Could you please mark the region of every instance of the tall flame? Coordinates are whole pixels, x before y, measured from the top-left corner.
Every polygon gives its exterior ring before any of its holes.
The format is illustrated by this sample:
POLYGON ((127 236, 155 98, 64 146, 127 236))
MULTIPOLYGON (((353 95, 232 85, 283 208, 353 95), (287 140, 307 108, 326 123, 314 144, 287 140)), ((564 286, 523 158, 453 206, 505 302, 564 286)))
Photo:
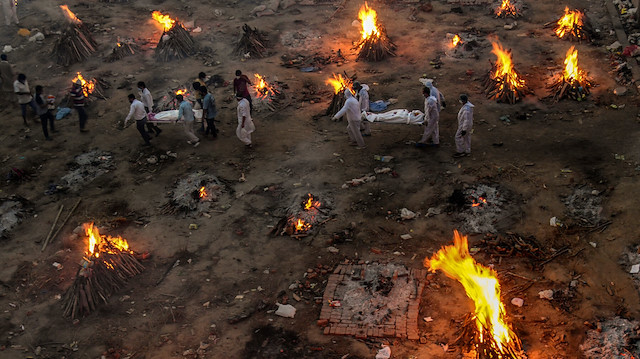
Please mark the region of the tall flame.
POLYGON ((573 45, 567 52, 566 57, 564 61, 565 67, 562 74, 563 77, 566 82, 582 81, 586 76, 584 71, 578 67, 578 52, 573 45))
POLYGON ((128 242, 120 236, 114 237, 102 235, 100 234, 98 229, 94 225, 94 223, 86 223, 83 225, 87 238, 88 236, 88 246, 86 254, 91 257, 99 258, 100 253, 108 253, 113 254, 119 252, 127 252, 134 253, 129 248, 128 242))
POLYGON ((79 80, 81 81, 81 86, 83 90, 84 96, 87 97, 94 91, 97 82, 94 78, 88 81, 82 76, 81 72, 77 72, 77 73, 76 77, 72 79, 73 84, 74 83, 79 80))
POLYGON ((497 8, 495 12, 496 16, 516 16, 518 15, 518 11, 516 7, 511 1, 512 0, 502 0, 501 2, 501 6, 497 8))
POLYGON ((380 33, 377 24, 377 13, 374 9, 370 8, 366 2, 359 10, 358 17, 362 24, 362 28, 361 33, 363 39, 366 39, 372 36, 379 37, 380 33))
POLYGON ((82 22, 68 7, 67 5, 60 5, 59 7, 61 8, 66 18, 70 21, 75 24, 81 24, 82 22))
POLYGON ((496 272, 492 269, 476 262, 469 253, 467 237, 462 235, 458 231, 454 231, 454 244, 442 248, 429 259, 424 259, 424 265, 432 272, 442 270, 447 276, 460 282, 463 286, 468 297, 473 300, 475 307, 474 315, 477 332, 477 340, 476 345, 482 344, 484 346, 489 345, 491 351, 498 355, 492 358, 517 358, 516 353, 521 351, 521 344, 519 339, 513 331, 507 321, 505 307, 500 298, 501 292, 496 272))
POLYGON ((334 93, 337 94, 344 90, 345 89, 349 89, 353 94, 353 90, 351 89, 352 85, 352 81, 348 77, 344 77, 340 74, 333 74, 333 78, 329 78, 325 83, 332 86, 334 89, 334 93))
POLYGON ((257 94, 257 97, 263 99, 267 98, 270 96, 274 95, 275 93, 272 87, 266 82, 264 77, 256 73, 255 72, 254 76, 256 79, 255 89, 257 94))
POLYGON ((557 21, 557 25, 555 31, 556 35, 560 38, 562 38, 566 35, 572 33, 575 29, 583 26, 583 20, 584 14, 577 10, 570 10, 566 6, 564 12, 565 12, 564 16, 557 21))
POLYGON ((497 56, 497 60, 495 66, 495 73, 492 74, 493 78, 505 79, 500 85, 501 91, 508 82, 511 85, 513 89, 525 88, 525 83, 524 79, 519 78, 518 74, 514 71, 511 56, 511 52, 506 50, 498 42, 492 42, 493 50, 491 52, 497 56))
POLYGON ((169 15, 164 15, 158 11, 153 11, 152 14, 152 18, 162 25, 163 25, 163 29, 165 32, 171 30, 175 24, 175 20, 171 19, 169 15))

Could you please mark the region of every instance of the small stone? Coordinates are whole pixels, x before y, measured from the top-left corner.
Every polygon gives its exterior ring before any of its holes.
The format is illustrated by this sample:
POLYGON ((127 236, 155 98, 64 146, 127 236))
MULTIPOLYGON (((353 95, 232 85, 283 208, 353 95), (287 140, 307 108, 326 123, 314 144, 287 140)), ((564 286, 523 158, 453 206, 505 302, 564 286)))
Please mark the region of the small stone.
POLYGON ((640 264, 634 264, 636 265, 632 265, 632 266, 629 273, 632 274, 636 274, 640 272, 640 264))
POLYGON ((516 298, 512 298, 511 303, 512 304, 515 306, 520 307, 522 307, 524 303, 524 300, 520 298, 514 297, 516 298))
POLYGON ((554 291, 550 289, 546 290, 544 290, 539 292, 538 294, 541 299, 543 299, 552 300, 553 298, 554 291))

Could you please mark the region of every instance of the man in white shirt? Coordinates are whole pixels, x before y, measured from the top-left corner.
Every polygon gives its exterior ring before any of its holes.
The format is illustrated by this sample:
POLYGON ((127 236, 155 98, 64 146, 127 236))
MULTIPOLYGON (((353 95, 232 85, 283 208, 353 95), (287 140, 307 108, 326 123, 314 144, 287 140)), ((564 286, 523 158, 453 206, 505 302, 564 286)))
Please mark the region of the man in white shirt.
POLYGON ((236 133, 237 137, 245 144, 246 148, 252 148, 252 142, 251 135, 255 130, 255 126, 252 119, 251 114, 250 104, 248 100, 244 96, 241 92, 236 93, 236 98, 238 102, 237 109, 238 127, 237 125, 236 133))
POLYGON ((33 112, 37 114, 38 111, 33 101, 33 97, 30 91, 29 85, 24 74, 19 74, 16 81, 14 82, 13 87, 18 99, 18 103, 20 104, 23 121, 25 126, 29 126, 26 120, 26 111, 28 105, 32 108, 33 112))
MULTIPOLYGON (((137 85, 139 91, 140 99, 144 106, 146 113, 150 113, 153 109, 153 99, 150 91, 146 88, 146 84, 140 80, 137 85)), ((146 125, 149 133, 155 133, 156 137, 159 136, 162 131, 158 126, 151 122, 147 122, 146 125)))
POLYGON ((150 146, 150 137, 145 129, 145 125, 147 121, 147 114, 144 107, 143 103, 136 99, 133 94, 129 94, 128 97, 130 104, 130 110, 124 122, 125 128, 129 120, 133 117, 136 121, 136 127, 145 142, 145 146, 150 146))
POLYGON ((18 18, 17 15, 17 0, 2 0, 2 7, 5 19, 6 25, 9 26, 13 23, 18 24, 19 24, 18 18))

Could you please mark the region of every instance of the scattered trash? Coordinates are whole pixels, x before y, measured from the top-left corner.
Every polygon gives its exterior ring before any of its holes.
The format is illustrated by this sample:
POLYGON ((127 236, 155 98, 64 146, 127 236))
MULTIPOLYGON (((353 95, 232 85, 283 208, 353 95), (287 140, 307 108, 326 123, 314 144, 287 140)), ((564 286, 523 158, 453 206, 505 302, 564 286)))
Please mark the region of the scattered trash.
POLYGON ((415 213, 411 211, 406 208, 402 208, 401 211, 401 219, 404 220, 410 220, 416 218, 416 213, 415 213))
POLYGON ((608 46, 606 46, 607 50, 612 51, 616 51, 622 48, 622 46, 620 42, 619 41, 615 41, 615 42, 608 46))
POLYGON ((62 264, 58 263, 59 262, 54 262, 52 265, 58 270, 62 270, 63 268, 62 264))
POLYGON ((392 169, 389 167, 385 167, 381 168, 375 168, 374 171, 375 174, 384 174, 392 172, 392 169))
POLYGON ((327 247, 327 251, 331 253, 335 254, 339 253, 339 249, 335 247, 331 246, 329 247, 327 247))
POLYGON ((514 298, 512 298, 511 303, 512 304, 515 306, 520 307, 522 307, 524 303, 524 300, 520 298, 516 297, 514 298))
POLYGON ((35 35, 31 36, 28 40, 30 42, 41 41, 45 39, 45 37, 41 32, 37 32, 35 35))
POLYGON ((538 293, 539 297, 542 299, 552 300, 553 298, 554 291, 550 289, 546 290, 543 290, 538 293))
POLYGON ((597 246, 597 243, 593 242, 589 242, 590 245, 594 248, 598 247, 597 246))
POLYGON ((504 29, 507 30, 511 30, 517 27, 517 22, 514 21, 513 23, 504 25, 504 29))
POLYGON ((428 323, 429 322, 433 322, 433 318, 429 316, 430 317, 424 317, 423 320, 428 323))
POLYGON ((332 300, 330 303, 330 307, 341 307, 342 305, 340 301, 338 300, 332 300))
POLYGON ((555 227, 563 227, 563 223, 555 216, 550 219, 550 226, 555 227))
POLYGON ((441 209, 433 207, 430 207, 427 211, 426 217, 433 217, 433 216, 441 214, 441 209))
POLYGON ((344 183, 341 187, 342 189, 346 189, 346 188, 359 186, 365 183, 371 182, 376 180, 376 176, 375 176, 371 174, 367 174, 359 178, 352 179, 344 183))
POLYGON ((383 155, 384 156, 378 155, 374 155, 374 159, 383 162, 391 162, 394 158, 393 156, 383 155))
POLYGON ((625 159, 625 155, 615 154, 614 153, 614 157, 616 160, 620 160, 624 161, 625 159))
POLYGON ((275 303, 278 307, 278 308, 275 313, 277 315, 282 317, 293 318, 294 318, 296 312, 296 308, 289 304, 284 305, 279 303, 275 303))
POLYGON ((406 240, 414 238, 409 234, 403 234, 399 237, 401 237, 401 239, 406 240))
POLYGON ((566 169, 561 169, 561 173, 572 173, 572 170, 565 168, 566 169))
POLYGON ((391 350, 389 346, 385 345, 383 345, 382 349, 379 350, 375 357, 375 359, 387 359, 391 358, 391 350))
POLYGON ((189 230, 196 230, 198 229, 198 225, 196 224, 192 224, 194 223, 190 224, 189 225, 189 230))
POLYGON ((629 273, 632 274, 636 274, 640 272, 640 264, 633 264, 631 268, 629 273))

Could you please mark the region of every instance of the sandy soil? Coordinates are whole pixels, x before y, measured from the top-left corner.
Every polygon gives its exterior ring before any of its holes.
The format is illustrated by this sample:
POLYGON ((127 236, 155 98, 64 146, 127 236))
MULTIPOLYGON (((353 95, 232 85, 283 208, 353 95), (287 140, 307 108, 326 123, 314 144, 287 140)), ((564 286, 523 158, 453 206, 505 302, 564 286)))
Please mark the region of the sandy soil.
MULTIPOLYGON (((625 97, 614 97, 615 82, 605 46, 615 41, 607 11, 600 1, 568 1, 568 5, 585 7, 603 36, 595 45, 578 44, 581 66, 589 71, 597 85, 588 101, 553 103, 545 97, 544 82, 559 68, 570 43, 556 39, 542 25, 559 17, 566 3, 529 1, 526 15, 511 32, 502 27, 508 20, 492 18, 483 8, 464 8, 464 14, 454 14, 445 2, 433 2, 433 12, 418 12, 418 21, 409 21, 412 3, 371 1, 398 48, 398 56, 377 64, 349 62, 309 74, 280 66, 280 55, 295 52, 280 44, 279 37, 291 31, 313 30, 319 37, 303 45, 310 49, 341 50, 352 60, 351 43, 359 34, 351 24, 361 3, 350 0, 334 17, 335 5, 294 6, 269 17, 254 18, 248 15, 258 1, 142 1, 115 3, 69 1, 68 6, 84 21, 92 25, 100 49, 95 58, 62 69, 49 58, 54 36, 34 44, 3 27, 1 42, 20 48, 8 54, 17 72, 25 72, 32 87, 40 83, 61 100, 76 71, 108 81, 107 100, 96 100, 88 107, 90 133, 79 134, 76 113, 56 123, 60 132, 46 143, 37 122, 24 129, 17 105, 2 106, 2 172, 18 167, 32 174, 30 181, 2 183, 1 196, 19 195, 31 202, 34 211, 0 243, 1 357, 90 358, 108 357, 299 358, 371 358, 384 340, 324 336, 316 324, 320 308, 310 293, 299 302, 291 298, 290 284, 304 280, 308 268, 331 267, 345 259, 398 263, 419 269, 424 258, 451 241, 453 230, 463 225, 448 200, 454 190, 480 184, 499 186, 513 195, 506 199, 518 210, 506 221, 495 224, 498 232, 534 236, 548 254, 568 246, 569 250, 542 267, 516 255, 500 258, 481 250, 475 258, 499 271, 507 304, 516 296, 524 299, 524 307, 506 306, 529 358, 576 358, 590 324, 617 315, 638 320, 640 300, 628 267, 619 263, 624 251, 638 243, 637 172, 637 99, 634 87, 625 97), (219 140, 206 139, 197 149, 187 145, 180 126, 164 125, 162 134, 146 149, 134 127, 121 130, 118 124, 128 112, 126 97, 142 79, 157 99, 191 80, 201 71, 231 80, 235 69, 263 74, 288 84, 293 105, 274 114, 256 113, 255 149, 247 151, 235 136, 235 102, 228 102, 230 87, 212 90, 219 104, 219 140), (371 86, 371 100, 398 98, 395 108, 422 109, 419 76, 433 77, 449 102, 441 117, 441 147, 420 151, 411 144, 420 138, 421 127, 375 124, 364 151, 348 146, 344 122, 331 122, 328 117, 313 118, 325 109, 331 97, 328 91, 320 103, 301 102, 300 90, 309 81, 322 90, 329 74, 345 70, 371 86), (96 312, 76 323, 62 316, 58 298, 71 283, 84 249, 84 242, 70 240, 74 227, 91 220, 128 239, 135 250, 152 254, 143 272, 96 312), (513 50, 514 63, 537 93, 516 105, 495 104, 482 96, 481 79, 490 67, 490 47, 479 50, 479 59, 456 59, 443 56, 445 34, 473 28, 484 34, 495 33, 506 47, 513 50), (155 63, 150 47, 162 33, 149 17, 152 10, 160 10, 201 27, 203 32, 192 34, 199 44, 215 50, 213 67, 205 67, 197 57, 170 63, 155 63), (207 216, 165 214, 161 211, 176 180, 200 170, 226 181, 226 193, 207 216), (308 192, 331 199, 335 220, 326 223, 312 240, 267 235, 291 202, 308 192), (78 192, 43 194, 67 172, 74 156, 95 149, 111 152, 115 167, 87 184, 78 192), (603 208, 600 220, 613 222, 603 230, 593 231, 568 213, 564 198, 583 186, 599 191, 603 208), (476 106, 472 156, 453 160, 458 93, 467 92, 476 106), (273 40, 272 57, 242 61, 230 55, 244 22, 267 32, 273 40), (84 200, 57 239, 42 253, 39 242, 46 236, 61 204, 68 210, 80 197, 84 200), (391 155, 396 177, 383 175, 360 187, 341 189, 343 183, 382 166, 373 155, 391 155), (143 44, 143 52, 110 64, 101 60, 119 36, 143 44), (336 245, 338 254, 326 251, 332 233, 352 226, 356 227, 354 241, 336 245), (284 291, 298 311, 294 319, 279 318, 271 313, 284 291), (178 157, 150 167, 145 158, 171 151, 178 157), (559 300, 538 299, 539 290, 565 291, 559 300), (398 221, 403 206, 422 215, 411 221, 398 221), (567 229, 548 226, 553 215, 571 226, 567 229), (157 286, 157 282, 178 258, 182 262, 157 286), (430 207, 443 208, 442 215, 424 217, 430 207), (437 70, 428 64, 440 54, 443 65, 437 70), (528 283, 527 277, 535 282, 523 291, 510 292, 528 283), (249 313, 249 318, 237 322, 229 319, 249 313), (60 272, 52 266, 53 261, 64 265, 60 272), (499 118, 510 114, 509 125, 499 118), (406 232, 414 238, 400 240, 406 232)), ((437 273, 423 294, 421 315, 435 320, 419 324, 425 343, 391 340, 394 358, 456 358, 461 350, 452 346, 460 320, 473 308, 459 284, 437 273)), ((19 9, 22 27, 49 32, 60 28, 65 21, 54 2, 23 1, 19 9)), ((470 236, 471 247, 477 245, 484 235, 470 236)), ((324 277, 316 279, 320 294, 324 277)))

